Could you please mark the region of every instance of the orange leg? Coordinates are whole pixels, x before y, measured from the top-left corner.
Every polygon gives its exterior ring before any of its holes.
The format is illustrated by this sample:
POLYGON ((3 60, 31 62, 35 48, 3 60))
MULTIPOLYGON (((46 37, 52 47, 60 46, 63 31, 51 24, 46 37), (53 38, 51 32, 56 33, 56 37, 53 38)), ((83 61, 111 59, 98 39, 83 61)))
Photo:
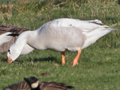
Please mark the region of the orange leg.
POLYGON ((65 52, 63 52, 61 53, 62 59, 62 65, 66 64, 65 63, 65 52))
POLYGON ((79 50, 78 49, 77 54, 73 61, 72 66, 74 66, 78 64, 78 61, 81 54, 82 50, 79 50))

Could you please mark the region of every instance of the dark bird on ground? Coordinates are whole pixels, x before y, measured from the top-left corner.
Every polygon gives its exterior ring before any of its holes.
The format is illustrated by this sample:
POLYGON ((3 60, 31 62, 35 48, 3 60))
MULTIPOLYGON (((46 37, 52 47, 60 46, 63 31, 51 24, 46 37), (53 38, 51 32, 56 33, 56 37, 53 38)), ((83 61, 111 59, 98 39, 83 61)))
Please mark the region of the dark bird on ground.
POLYGON ((50 82, 43 82, 39 81, 36 77, 32 76, 28 78, 24 78, 24 81, 13 84, 3 89, 4 90, 66 90, 74 88, 73 86, 69 86, 64 83, 50 82))
POLYGON ((29 85, 31 89, 32 90, 63 90, 72 89, 73 87, 74 86, 69 86, 64 83, 50 82, 43 82, 39 81, 36 77, 31 77, 27 78, 24 78, 24 79, 29 85))

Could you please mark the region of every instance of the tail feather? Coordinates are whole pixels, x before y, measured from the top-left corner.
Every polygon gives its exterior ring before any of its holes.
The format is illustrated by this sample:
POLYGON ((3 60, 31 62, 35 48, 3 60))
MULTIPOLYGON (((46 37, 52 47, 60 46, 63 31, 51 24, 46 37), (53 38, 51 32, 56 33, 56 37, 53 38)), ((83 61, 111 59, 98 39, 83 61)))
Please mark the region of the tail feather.
POLYGON ((103 25, 102 21, 95 19, 97 20, 91 20, 88 22, 93 23, 100 25, 103 25))
POLYGON ((105 26, 101 26, 103 27, 110 30, 111 31, 118 31, 118 30, 110 27, 106 25, 103 25, 105 26))
POLYGON ((117 31, 119 30, 109 27, 104 27, 107 28, 111 31, 117 31))
POLYGON ((117 29, 111 28, 111 31, 119 31, 117 29))

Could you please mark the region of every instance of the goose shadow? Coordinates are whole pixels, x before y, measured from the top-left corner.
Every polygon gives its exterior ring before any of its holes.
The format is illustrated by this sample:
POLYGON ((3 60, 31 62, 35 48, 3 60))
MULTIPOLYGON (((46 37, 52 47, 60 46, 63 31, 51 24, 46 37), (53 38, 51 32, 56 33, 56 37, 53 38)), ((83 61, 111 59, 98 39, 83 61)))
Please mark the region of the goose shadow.
POLYGON ((39 62, 54 62, 58 64, 61 64, 61 62, 54 57, 48 57, 44 58, 33 58, 35 59, 29 58, 30 59, 26 61, 39 62))
MULTIPOLYGON (((25 62, 36 62, 34 63, 41 62, 54 62, 58 64, 62 64, 61 63, 58 59, 57 61, 57 58, 53 57, 47 57, 45 58, 33 58, 35 59, 31 58, 27 59, 26 61, 22 60, 16 60, 12 63, 17 63, 21 64, 25 62)), ((7 62, 7 58, 4 57, 0 59, 1 62, 7 62)))

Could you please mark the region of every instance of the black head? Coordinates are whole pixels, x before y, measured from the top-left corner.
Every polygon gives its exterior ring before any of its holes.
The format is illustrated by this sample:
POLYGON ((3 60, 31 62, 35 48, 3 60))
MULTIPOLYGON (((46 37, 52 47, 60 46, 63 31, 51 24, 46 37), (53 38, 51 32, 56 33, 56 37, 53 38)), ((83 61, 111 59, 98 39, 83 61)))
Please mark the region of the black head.
POLYGON ((32 76, 28 78, 24 78, 24 80, 28 83, 31 88, 37 88, 39 86, 39 82, 37 78, 33 76, 32 76))

